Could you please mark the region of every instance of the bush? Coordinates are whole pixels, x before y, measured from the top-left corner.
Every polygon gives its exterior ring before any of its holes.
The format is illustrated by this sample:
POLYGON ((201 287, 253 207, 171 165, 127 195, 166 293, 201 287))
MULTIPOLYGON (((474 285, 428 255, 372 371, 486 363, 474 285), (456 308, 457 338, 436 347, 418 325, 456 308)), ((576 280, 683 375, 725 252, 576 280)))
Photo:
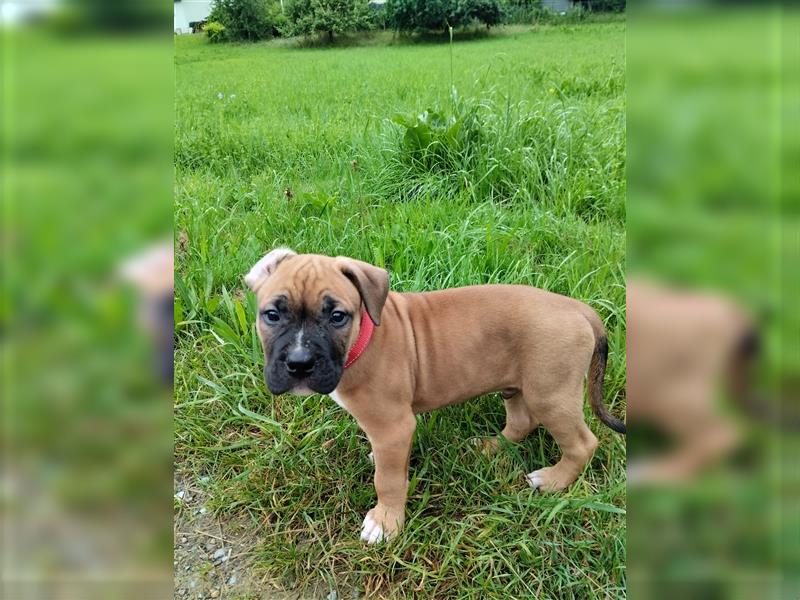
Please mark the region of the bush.
POLYGON ((503 12, 498 0, 387 0, 386 9, 389 23, 396 29, 402 31, 421 31, 428 30, 445 31, 449 27, 459 27, 478 21, 483 23, 488 27, 501 23, 503 12))
POLYGON ((224 38, 226 27, 217 21, 212 21, 207 23, 203 26, 203 30, 206 34, 210 42, 215 43, 222 41, 224 38))
POLYGON ((500 24, 503 19, 503 13, 500 5, 497 0, 473 0, 469 18, 479 21, 489 27, 500 24))
POLYGON ((224 28, 223 38, 229 40, 240 40, 255 41, 265 39, 277 35, 282 27, 284 18, 279 5, 273 0, 216 0, 209 16, 209 21, 218 21, 224 28))
POLYGON ((290 35, 307 35, 318 32, 328 33, 328 37, 331 42, 336 34, 369 29, 374 21, 367 0, 289 0, 286 6, 287 24, 283 31, 290 35))

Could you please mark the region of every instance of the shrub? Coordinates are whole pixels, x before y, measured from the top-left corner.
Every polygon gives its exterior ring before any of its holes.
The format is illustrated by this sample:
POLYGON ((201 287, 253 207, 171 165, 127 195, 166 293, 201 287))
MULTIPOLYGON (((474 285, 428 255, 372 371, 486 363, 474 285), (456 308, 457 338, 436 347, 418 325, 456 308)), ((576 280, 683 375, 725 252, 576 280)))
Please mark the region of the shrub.
POLYGON ((487 28, 500 24, 503 19, 503 13, 500 5, 497 0, 473 0, 471 10, 468 16, 473 19, 485 24, 487 28))
POLYGON ((206 34, 210 42, 215 43, 222 41, 224 38, 226 27, 217 21, 212 21, 207 23, 203 26, 203 30, 206 34))
POLYGON ((230 40, 239 40, 256 41, 278 35, 283 23, 283 17, 279 5, 273 0, 216 0, 208 20, 220 22, 224 27, 224 38, 230 40))
POLYGON ((290 0, 286 6, 287 24, 283 30, 290 35, 306 35, 318 32, 323 32, 327 33, 329 40, 333 40, 335 34, 369 29, 372 24, 373 18, 367 0, 290 0))
POLYGON ((434 30, 443 31, 450 27, 464 26, 476 21, 482 22, 488 27, 500 23, 502 19, 502 10, 498 0, 388 0, 386 6, 388 20, 394 28, 403 31, 413 31, 434 30))

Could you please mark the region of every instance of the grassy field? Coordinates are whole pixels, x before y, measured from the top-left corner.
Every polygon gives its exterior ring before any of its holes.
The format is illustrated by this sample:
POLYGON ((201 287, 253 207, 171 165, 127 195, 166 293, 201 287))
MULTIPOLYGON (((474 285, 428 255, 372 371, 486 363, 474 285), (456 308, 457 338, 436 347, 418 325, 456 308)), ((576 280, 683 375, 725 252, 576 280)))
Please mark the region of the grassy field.
POLYGON ((366 549, 357 538, 361 520, 374 502, 368 444, 353 420, 326 397, 271 397, 263 385, 261 352, 254 328, 254 301, 240 278, 265 251, 282 244, 299 251, 352 256, 389 268, 393 290, 408 291, 493 282, 530 284, 581 299, 599 311, 609 331, 611 351, 605 398, 615 414, 624 413, 625 352, 624 275, 625 237, 624 22, 506 32, 468 41, 304 49, 275 44, 211 46, 201 37, 176 38, 176 260, 175 469, 184 477, 209 477, 211 508, 224 518, 248 519, 258 539, 257 568, 275 586, 325 596, 333 589, 346 598, 355 590, 368 597, 473 598, 605 598, 625 595, 625 441, 585 413, 601 444, 582 477, 566 492, 552 496, 527 490, 521 474, 557 461, 559 450, 544 429, 489 460, 474 450, 468 438, 495 434, 503 427, 504 409, 496 394, 420 417, 412 452, 407 527, 395 542, 366 549))

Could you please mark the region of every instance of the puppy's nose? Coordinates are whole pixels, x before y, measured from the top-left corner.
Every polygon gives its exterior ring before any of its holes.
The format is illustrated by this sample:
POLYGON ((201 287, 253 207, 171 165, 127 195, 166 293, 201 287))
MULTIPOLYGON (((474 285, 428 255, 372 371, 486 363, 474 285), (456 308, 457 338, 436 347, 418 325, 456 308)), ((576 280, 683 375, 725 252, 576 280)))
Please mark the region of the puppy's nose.
POLYGON ((287 371, 294 376, 300 377, 310 374, 314 367, 315 360, 310 351, 304 347, 299 347, 291 350, 288 355, 286 361, 287 371))

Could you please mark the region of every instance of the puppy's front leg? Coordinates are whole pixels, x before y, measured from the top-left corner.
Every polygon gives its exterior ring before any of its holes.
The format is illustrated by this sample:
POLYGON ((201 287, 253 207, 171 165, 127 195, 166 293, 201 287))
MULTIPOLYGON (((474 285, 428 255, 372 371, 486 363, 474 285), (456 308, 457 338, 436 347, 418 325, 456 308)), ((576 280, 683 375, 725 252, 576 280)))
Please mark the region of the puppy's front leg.
POLYGON ((411 444, 416 425, 416 420, 412 412, 396 420, 370 424, 363 428, 371 443, 374 455, 375 475, 374 481, 378 500, 376 506, 367 513, 362 526, 361 539, 371 544, 384 539, 388 540, 401 530, 404 524, 408 482, 408 467, 411 444))

